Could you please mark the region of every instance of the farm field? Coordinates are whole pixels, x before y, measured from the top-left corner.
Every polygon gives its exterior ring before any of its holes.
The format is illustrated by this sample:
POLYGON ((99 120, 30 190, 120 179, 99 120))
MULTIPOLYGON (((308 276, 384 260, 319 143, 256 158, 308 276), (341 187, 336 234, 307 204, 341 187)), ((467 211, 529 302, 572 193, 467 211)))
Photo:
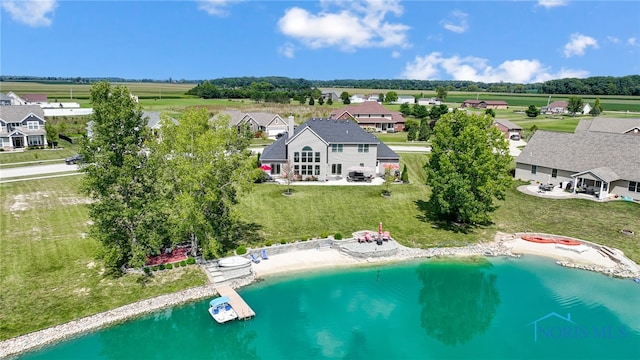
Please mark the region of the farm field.
MULTIPOLYGON (((245 245, 253 247, 320 236, 324 232, 334 234, 340 232, 348 238, 353 231, 364 229, 375 230, 380 220, 398 241, 405 245, 418 247, 455 246, 493 239, 495 232, 539 231, 581 238, 621 249, 633 260, 640 262, 640 244, 619 233, 622 228, 636 229, 640 206, 625 201, 601 203, 581 199, 571 200, 542 199, 516 191, 517 181, 494 216, 492 224, 469 229, 439 227, 428 220, 423 209, 430 193, 425 183, 424 166, 429 156, 424 154, 401 154, 401 166, 408 165, 410 184, 391 186, 392 197, 381 197, 383 186, 293 186, 293 196, 283 197, 284 186, 275 184, 258 184, 248 193, 243 194, 236 209, 239 218, 248 226, 257 229, 257 235, 245 245)), ((0 294, 0 340, 40 329, 146 298, 204 284, 207 278, 197 267, 190 267, 155 273, 150 279, 134 273, 115 279, 105 275, 99 257, 101 245, 87 236, 89 218, 85 205, 87 201, 78 191, 81 176, 0 184, 2 196, 0 219, 0 285, 4 289, 0 294)))

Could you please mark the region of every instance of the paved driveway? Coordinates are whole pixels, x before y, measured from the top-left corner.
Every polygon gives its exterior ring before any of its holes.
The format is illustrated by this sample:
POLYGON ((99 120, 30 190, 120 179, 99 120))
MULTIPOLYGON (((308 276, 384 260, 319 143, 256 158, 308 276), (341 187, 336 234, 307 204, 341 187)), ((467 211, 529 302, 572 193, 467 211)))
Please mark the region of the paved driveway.
POLYGON ((0 179, 5 179, 10 178, 31 176, 46 175, 74 171, 78 170, 78 165, 67 165, 63 163, 62 164, 40 165, 10 168, 0 168, 0 179))

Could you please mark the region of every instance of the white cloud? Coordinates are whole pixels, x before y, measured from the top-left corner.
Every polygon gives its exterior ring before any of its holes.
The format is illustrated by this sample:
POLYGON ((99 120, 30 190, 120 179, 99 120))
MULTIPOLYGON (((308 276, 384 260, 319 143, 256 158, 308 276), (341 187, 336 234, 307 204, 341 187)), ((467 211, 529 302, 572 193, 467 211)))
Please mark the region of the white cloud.
POLYGON ((538 0, 538 6, 549 8, 564 6, 568 5, 568 1, 566 0, 538 0))
POLYGON ((632 37, 628 39, 627 42, 629 45, 634 46, 638 45, 637 40, 635 37, 632 37))
POLYGON ((570 36, 570 40, 564 47, 564 53, 565 57, 570 57, 576 55, 584 55, 586 48, 590 46, 598 49, 598 44, 597 40, 591 37, 579 33, 575 33, 570 36))
POLYGON ((392 51, 391 56, 393 58, 397 58, 401 57, 401 53, 398 51, 392 51))
POLYGON ((206 12, 211 15, 218 16, 225 16, 229 14, 228 8, 237 3, 244 0, 199 0, 198 3, 199 4, 198 8, 201 10, 206 12))
POLYGON ((607 40, 612 43, 615 43, 616 44, 620 42, 620 39, 616 37, 612 36, 607 36, 607 40))
POLYGON ((279 49, 279 53, 288 58, 294 58, 295 54, 295 49, 294 45, 290 43, 286 43, 281 47, 279 49))
POLYGON ((57 1, 53 0, 2 0, 1 4, 2 8, 10 14, 12 19, 32 27, 47 26, 51 25, 52 21, 51 17, 57 5, 57 1))
POLYGON ((401 77, 408 79, 428 80, 439 79, 442 73, 455 80, 463 80, 492 83, 497 82, 527 83, 540 82, 552 79, 571 77, 582 78, 588 76, 588 72, 580 70, 564 69, 552 74, 549 68, 544 66, 538 59, 531 60, 527 59, 509 60, 505 61, 496 67, 492 67, 486 59, 471 56, 463 57, 456 56, 444 57, 437 51, 424 56, 418 56, 411 62, 407 63, 401 77))
POLYGON ((454 10, 447 19, 442 19, 441 23, 445 29, 457 33, 463 33, 467 31, 469 26, 467 20, 468 14, 458 10, 454 10))
POLYGON ((278 22, 278 27, 283 34, 299 41, 310 48, 337 47, 344 51, 354 51, 358 48, 398 46, 404 48, 409 47, 407 36, 408 26, 398 23, 391 23, 384 20, 388 13, 401 15, 403 10, 398 1, 367 0, 363 1, 322 1, 324 10, 316 14, 299 7, 288 8, 278 22), (338 7, 333 11, 329 10, 338 7))

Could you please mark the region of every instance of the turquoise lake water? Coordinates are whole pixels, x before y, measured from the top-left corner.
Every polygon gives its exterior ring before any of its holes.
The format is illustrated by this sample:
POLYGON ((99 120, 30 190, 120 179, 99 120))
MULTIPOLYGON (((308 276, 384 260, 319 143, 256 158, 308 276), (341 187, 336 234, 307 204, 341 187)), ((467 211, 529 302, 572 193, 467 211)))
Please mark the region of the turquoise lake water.
POLYGON ((159 312, 23 355, 24 359, 392 359, 640 359, 640 285, 630 280, 611 279, 603 275, 560 267, 551 260, 529 256, 519 259, 497 258, 487 262, 445 262, 427 261, 309 273, 266 280, 238 291, 258 315, 252 320, 218 324, 206 313, 209 299, 159 312))

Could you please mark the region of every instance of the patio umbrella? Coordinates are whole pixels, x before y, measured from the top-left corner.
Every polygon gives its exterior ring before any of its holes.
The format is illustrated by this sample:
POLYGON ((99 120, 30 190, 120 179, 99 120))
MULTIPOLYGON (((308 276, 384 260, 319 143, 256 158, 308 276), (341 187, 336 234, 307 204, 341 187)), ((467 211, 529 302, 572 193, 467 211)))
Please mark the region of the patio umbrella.
POLYGON ((379 222, 378 232, 379 236, 379 238, 382 238, 383 228, 383 226, 382 222, 379 222))
POLYGON ((270 171, 272 169, 271 166, 270 166, 266 164, 262 164, 260 167, 260 169, 261 169, 265 171, 270 171))

